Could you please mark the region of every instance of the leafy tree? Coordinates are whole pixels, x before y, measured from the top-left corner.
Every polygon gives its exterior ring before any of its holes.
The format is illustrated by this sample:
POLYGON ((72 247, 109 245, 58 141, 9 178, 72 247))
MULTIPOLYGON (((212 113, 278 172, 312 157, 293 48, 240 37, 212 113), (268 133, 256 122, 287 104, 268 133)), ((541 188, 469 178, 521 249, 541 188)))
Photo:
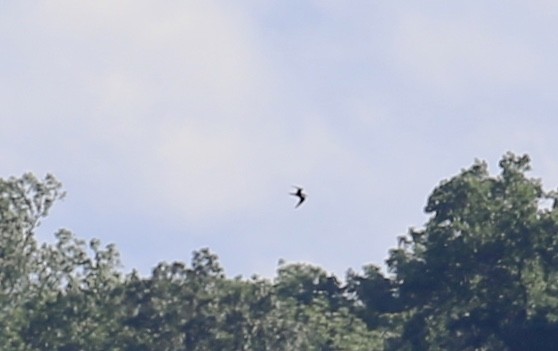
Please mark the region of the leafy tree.
POLYGON ((321 268, 305 264, 295 264, 287 265, 281 264, 277 272, 276 284, 277 295, 284 297, 291 297, 303 304, 309 304, 315 299, 319 297, 325 298, 333 308, 338 308, 344 303, 344 290, 341 286, 337 278, 333 275, 329 275, 321 268))
POLYGON ((398 238, 398 246, 391 250, 387 263, 389 274, 384 276, 379 267, 367 265, 360 274, 349 269, 344 283, 318 267, 305 264, 280 264, 274 281, 255 277, 248 279, 226 277, 216 255, 207 249, 194 251, 190 265, 179 262, 158 264, 149 276, 143 277, 134 271, 126 275, 120 272, 119 254, 113 245, 102 246, 98 240, 83 241, 66 230, 58 231, 54 244, 39 244, 34 233, 54 202, 63 196, 60 183, 50 176, 40 180, 29 174, 0 181, 0 349, 22 351, 48 350, 185 351, 232 350, 236 351, 431 350, 552 350, 558 341, 558 192, 545 192, 538 180, 528 178, 529 157, 506 154, 500 162, 500 174, 491 177, 484 162, 479 162, 436 187, 428 200, 426 210, 431 216, 423 228, 410 230, 408 234, 398 238))
POLYGON ((346 287, 341 286, 336 277, 328 274, 318 267, 304 264, 292 264, 288 265, 280 264, 275 282, 276 296, 276 305, 271 314, 277 316, 276 320, 281 321, 278 335, 283 343, 281 350, 320 350, 324 351, 343 350, 382 350, 384 330, 369 330, 364 321, 354 314, 351 307, 353 303, 346 292, 346 287))
POLYGON ((123 321, 125 333, 120 335, 122 349, 139 350, 284 350, 380 350, 381 340, 379 334, 368 330, 366 324, 353 315, 347 307, 340 307, 339 296, 335 298, 330 297, 327 275, 318 268, 303 265, 281 266, 275 283, 255 277, 249 280, 225 278, 215 256, 205 249, 194 253, 191 269, 181 263, 161 264, 154 270, 152 277, 145 280, 133 275, 128 278, 126 285, 125 309, 129 314, 123 321))
POLYGON ((72 350, 76 349, 106 350, 108 345, 106 341, 111 332, 114 321, 111 308, 114 283, 119 282, 119 274, 114 270, 118 263, 118 254, 112 245, 103 250, 97 240, 92 240, 89 246, 90 254, 84 242, 75 238, 69 231, 61 230, 56 235, 57 242, 53 245, 39 244, 35 237, 35 231, 55 201, 62 198, 61 184, 49 174, 41 181, 29 173, 19 177, 0 181, 0 350, 72 350))
POLYGON ((61 185, 49 174, 42 182, 29 173, 20 178, 0 179, 0 327, 0 349, 13 350, 25 350, 25 344, 19 333, 20 328, 26 323, 24 304, 43 290, 48 282, 42 281, 35 278, 42 264, 38 244, 34 237, 34 231, 39 226, 41 218, 46 216, 53 202, 64 195, 60 191, 61 185))
POLYGON ((133 272, 125 276, 119 272, 119 256, 113 244, 103 247, 97 239, 85 242, 66 230, 59 230, 54 244, 38 244, 34 232, 53 203, 62 197, 61 186, 51 175, 41 181, 28 174, 18 179, 0 180, 0 348, 8 350, 180 350, 194 351, 211 350, 380 350, 381 337, 367 328, 365 323, 353 314, 343 288, 335 276, 327 274, 319 268, 305 265, 291 265, 279 267, 277 280, 273 282, 255 277, 249 280, 226 278, 216 256, 207 249, 194 252, 190 266, 177 262, 171 264, 161 263, 154 268, 150 277, 144 278, 133 272))
POLYGON ((389 324, 384 318, 388 314, 400 311, 399 301, 395 297, 395 292, 396 286, 393 281, 382 274, 379 267, 372 265, 363 266, 363 274, 361 275, 350 269, 347 273, 347 285, 346 289, 352 297, 357 302, 353 307, 355 314, 365 321, 369 328, 376 328, 380 326, 389 324))
POLYGON ((408 314, 402 337, 408 349, 417 350, 495 350, 549 350, 558 342, 558 325, 556 317, 558 290, 556 285, 558 252, 556 252, 558 221, 558 210, 541 207, 543 201, 556 200, 555 194, 544 192, 539 181, 528 178, 525 174, 529 169, 529 157, 507 154, 500 163, 501 174, 495 177, 489 175, 485 163, 479 162, 448 181, 442 182, 430 196, 426 209, 432 216, 423 230, 411 230, 407 239, 411 244, 409 248, 392 249, 388 264, 398 288, 398 297, 408 314))
POLYGON ((194 253, 191 269, 178 261, 172 264, 160 263, 153 271, 152 276, 148 279, 142 279, 134 273, 127 278, 124 288, 125 299, 123 303, 126 314, 122 322, 124 332, 120 336, 123 345, 127 345, 122 349, 131 350, 203 350, 218 349, 220 337, 218 332, 219 316, 218 296, 221 283, 224 279, 221 267, 217 264, 217 257, 205 249, 194 253))
POLYGON ((118 296, 116 287, 122 278, 116 268, 119 264, 117 252, 112 244, 102 249, 98 240, 91 240, 88 246, 81 240, 75 238, 72 233, 62 229, 56 234, 57 240, 55 245, 43 245, 39 254, 42 264, 37 276, 37 281, 42 283, 38 294, 25 303, 27 325, 22 328, 21 335, 32 349, 41 350, 49 349, 58 350, 104 350, 113 348, 110 338, 118 327, 117 323, 119 306, 122 299, 118 296))

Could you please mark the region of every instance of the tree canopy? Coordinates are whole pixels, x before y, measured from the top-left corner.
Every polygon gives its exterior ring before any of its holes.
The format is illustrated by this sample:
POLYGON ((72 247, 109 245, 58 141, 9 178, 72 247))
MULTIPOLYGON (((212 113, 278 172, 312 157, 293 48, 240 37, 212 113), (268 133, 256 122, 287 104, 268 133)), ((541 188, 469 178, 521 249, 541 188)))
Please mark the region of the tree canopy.
POLYGON ((148 276, 121 272, 118 252, 113 245, 104 245, 95 239, 86 242, 67 230, 58 231, 54 244, 40 243, 35 236, 36 229, 54 203, 63 197, 62 185, 50 174, 41 180, 30 174, 0 181, 0 350, 161 350, 166 351, 251 350, 345 350, 551 350, 558 341, 558 193, 544 191, 540 182, 527 176, 530 165, 529 157, 509 153, 501 159, 499 175, 491 176, 484 162, 478 162, 437 186, 429 197, 425 209, 430 218, 421 228, 414 228, 397 239, 397 245, 389 251, 385 273, 376 265, 366 265, 358 272, 349 269, 343 280, 316 266, 296 263, 280 264, 274 279, 227 277, 216 255, 206 248, 194 251, 190 262, 159 263, 148 276))

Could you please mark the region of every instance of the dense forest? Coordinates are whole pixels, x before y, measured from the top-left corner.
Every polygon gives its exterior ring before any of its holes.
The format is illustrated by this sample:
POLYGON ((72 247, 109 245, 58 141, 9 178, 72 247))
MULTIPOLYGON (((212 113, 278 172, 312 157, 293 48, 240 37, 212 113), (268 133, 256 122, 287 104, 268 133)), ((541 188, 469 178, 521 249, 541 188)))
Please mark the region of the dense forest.
POLYGON ((216 255, 206 248, 194 252, 190 263, 159 263, 149 276, 120 272, 118 251, 111 245, 103 246, 96 238, 86 243, 67 230, 58 231, 54 244, 39 243, 35 237, 36 228, 54 203, 63 196, 61 185, 52 175, 39 180, 31 174, 0 181, 0 350, 126 350, 133 351, 270 350, 344 351, 395 350, 554 350, 558 342, 558 193, 544 191, 540 182, 527 176, 529 157, 506 154, 500 162, 500 174, 491 177, 484 162, 477 162, 454 177, 439 184, 429 197, 425 209, 430 216, 424 226, 394 239, 394 248, 390 250, 386 270, 370 264, 359 271, 349 270, 343 279, 332 275, 319 267, 303 264, 280 264, 274 279, 226 277, 216 255))

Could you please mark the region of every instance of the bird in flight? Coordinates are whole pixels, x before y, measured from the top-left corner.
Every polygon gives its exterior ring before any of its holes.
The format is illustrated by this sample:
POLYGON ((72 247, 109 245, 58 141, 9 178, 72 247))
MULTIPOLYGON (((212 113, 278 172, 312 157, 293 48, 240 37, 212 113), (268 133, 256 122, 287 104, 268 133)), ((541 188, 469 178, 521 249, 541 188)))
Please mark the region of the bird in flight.
POLYGON ((292 192, 289 194, 299 198, 299 201, 295 207, 296 208, 298 208, 305 200, 307 195, 304 193, 303 192, 303 188, 295 186, 292 186, 297 189, 296 192, 292 192))

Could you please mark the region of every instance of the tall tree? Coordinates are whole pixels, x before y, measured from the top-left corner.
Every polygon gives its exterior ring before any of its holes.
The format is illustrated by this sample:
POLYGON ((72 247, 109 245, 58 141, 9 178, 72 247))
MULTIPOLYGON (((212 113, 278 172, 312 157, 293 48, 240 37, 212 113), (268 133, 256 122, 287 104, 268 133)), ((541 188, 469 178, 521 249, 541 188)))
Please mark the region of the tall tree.
POLYGON ((403 334, 403 339, 410 350, 478 349, 549 350, 558 342, 558 327, 556 315, 558 304, 558 285, 554 284, 558 273, 558 252, 557 247, 558 209, 540 206, 546 201, 557 201, 554 193, 544 192, 539 181, 526 176, 529 166, 529 157, 506 154, 500 162, 501 174, 495 177, 490 176, 485 163, 479 162, 448 181, 441 182, 429 198, 425 211, 432 216, 423 230, 411 230, 407 240, 412 244, 407 248, 392 249, 388 263, 398 287, 398 295, 409 314, 403 334))
POLYGON ((0 349, 21 350, 25 349, 23 341, 18 333, 20 329, 26 322, 24 304, 42 291, 49 282, 42 279, 35 279, 41 271, 42 264, 40 250, 34 234, 42 218, 46 216, 53 202, 63 196, 60 183, 53 177, 48 175, 42 182, 31 174, 25 174, 20 178, 0 179, 0 349))

